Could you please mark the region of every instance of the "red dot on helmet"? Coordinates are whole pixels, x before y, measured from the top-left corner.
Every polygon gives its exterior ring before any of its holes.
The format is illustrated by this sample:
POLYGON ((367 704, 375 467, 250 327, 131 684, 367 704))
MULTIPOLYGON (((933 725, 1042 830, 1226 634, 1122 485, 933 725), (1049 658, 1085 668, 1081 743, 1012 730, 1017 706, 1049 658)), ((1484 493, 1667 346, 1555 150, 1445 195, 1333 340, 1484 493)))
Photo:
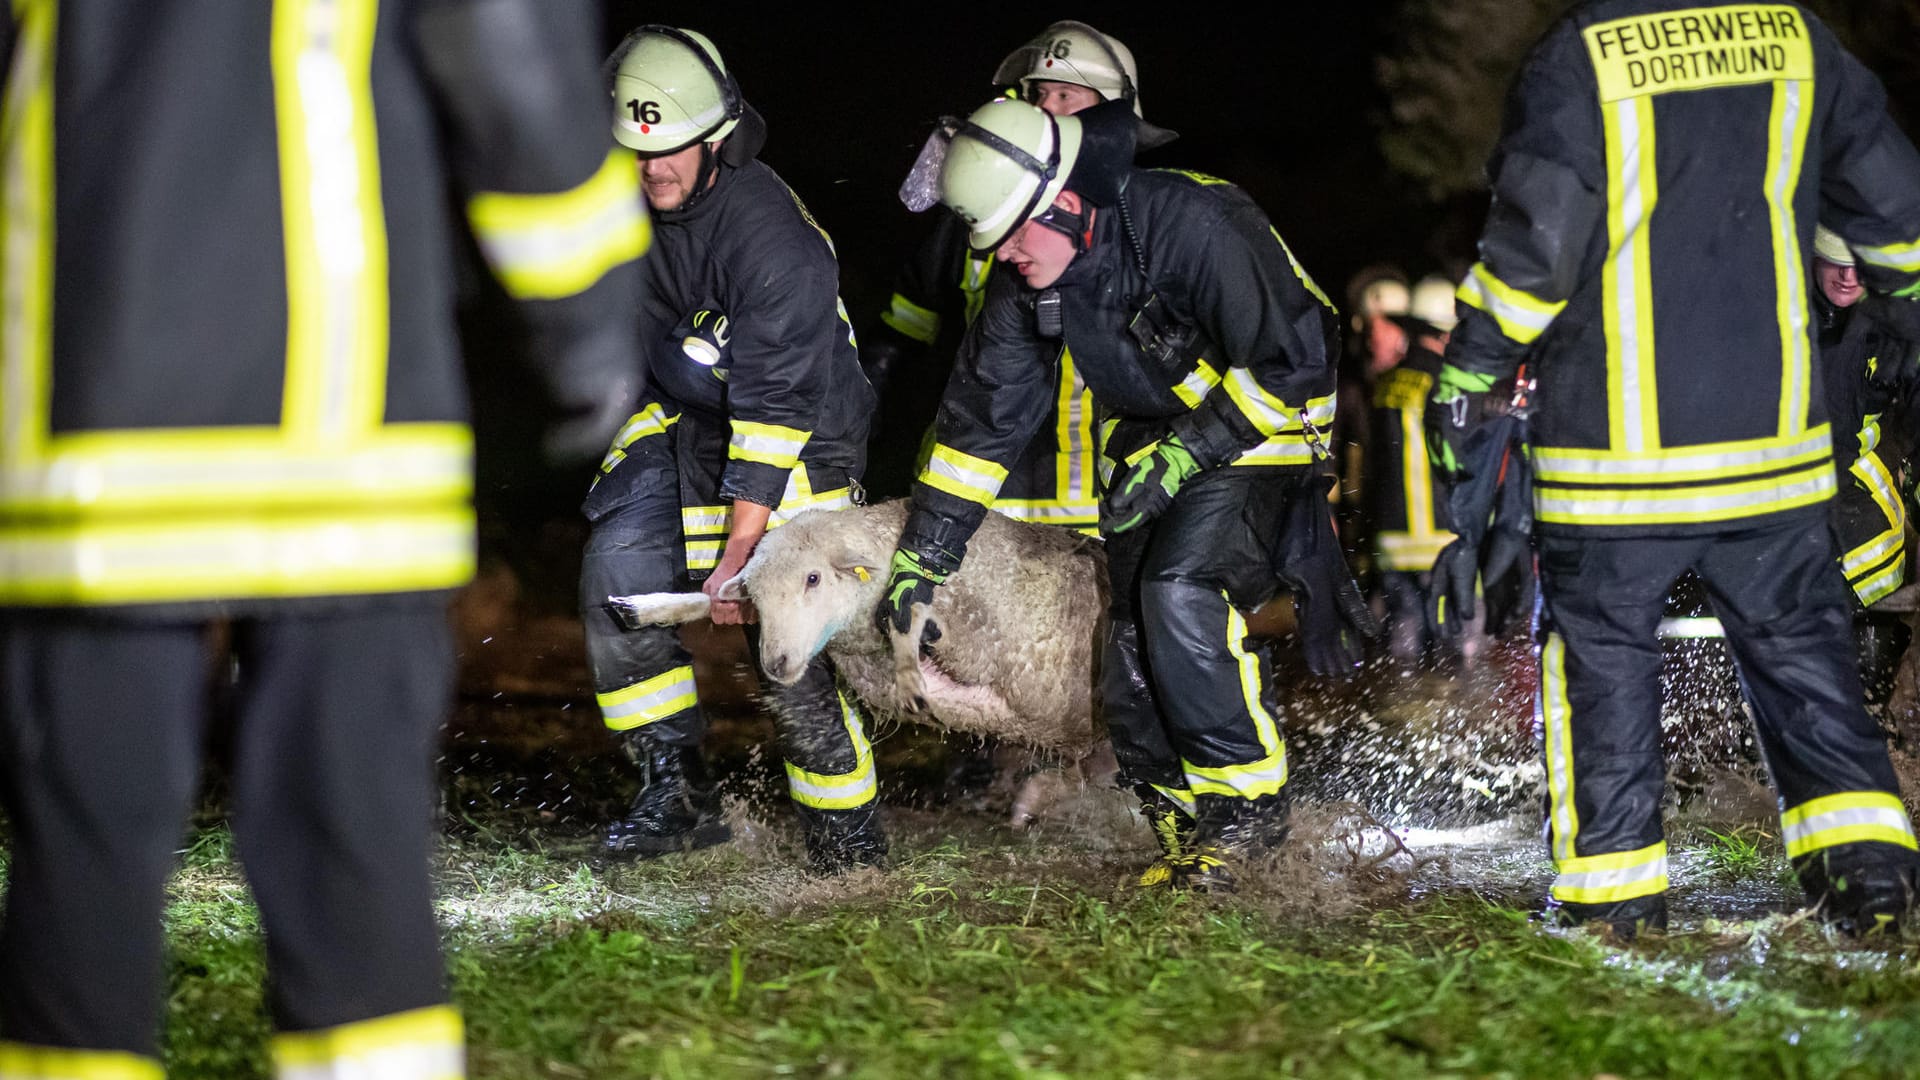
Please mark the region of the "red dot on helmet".
POLYGON ((644 134, 650 133, 650 125, 643 123, 640 127, 641 132, 644 134))
POLYGON ((1054 64, 1054 62, 1051 58, 1045 61, 1045 66, 1051 68, 1054 64))

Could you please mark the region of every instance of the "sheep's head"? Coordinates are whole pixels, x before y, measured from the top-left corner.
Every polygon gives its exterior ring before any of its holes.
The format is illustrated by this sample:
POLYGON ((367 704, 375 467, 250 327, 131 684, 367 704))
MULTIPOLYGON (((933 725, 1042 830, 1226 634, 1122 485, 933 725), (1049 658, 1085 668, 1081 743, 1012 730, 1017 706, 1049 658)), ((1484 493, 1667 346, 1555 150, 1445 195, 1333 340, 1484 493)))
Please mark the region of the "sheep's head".
POLYGON ((759 616, 761 665, 767 676, 786 686, 798 681, 811 660, 838 634, 862 620, 872 621, 886 579, 885 561, 847 546, 841 539, 800 532, 794 523, 766 535, 741 573, 721 586, 717 598, 725 600, 751 599, 759 616))

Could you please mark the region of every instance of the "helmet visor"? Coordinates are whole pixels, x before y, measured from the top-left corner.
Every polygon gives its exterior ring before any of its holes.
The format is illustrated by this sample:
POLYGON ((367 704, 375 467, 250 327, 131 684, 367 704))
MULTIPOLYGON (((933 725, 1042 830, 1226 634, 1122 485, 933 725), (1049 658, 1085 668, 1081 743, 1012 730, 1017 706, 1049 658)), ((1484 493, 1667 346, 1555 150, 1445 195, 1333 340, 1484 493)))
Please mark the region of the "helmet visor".
POLYGON ((940 176, 953 138, 961 123, 957 117, 945 116, 940 119, 926 141, 899 190, 900 201, 913 213, 922 213, 940 202, 940 176))

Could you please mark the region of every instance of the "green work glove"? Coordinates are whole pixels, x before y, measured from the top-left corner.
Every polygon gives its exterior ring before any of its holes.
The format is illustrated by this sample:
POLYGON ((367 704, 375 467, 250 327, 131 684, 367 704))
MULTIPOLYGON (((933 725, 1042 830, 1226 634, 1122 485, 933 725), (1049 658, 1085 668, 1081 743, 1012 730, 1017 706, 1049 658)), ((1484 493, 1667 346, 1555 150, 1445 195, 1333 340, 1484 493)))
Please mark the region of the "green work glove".
MULTIPOLYGON (((949 574, 932 565, 916 552, 902 549, 894 551, 887 589, 875 620, 882 631, 904 634, 910 629, 915 605, 932 603, 935 587, 945 582, 949 574)), ((923 642, 937 641, 941 633, 930 620, 923 631, 923 642)))
POLYGON ((1424 414, 1425 435, 1431 464, 1449 482, 1457 483, 1473 473, 1480 456, 1478 435, 1484 427, 1488 401, 1495 380, 1493 376, 1465 371, 1449 364, 1443 366, 1429 398, 1424 414))
POLYGON ((1176 435, 1169 435, 1151 445, 1132 461, 1106 496, 1100 526, 1102 533, 1115 534, 1125 532, 1159 516, 1170 506, 1183 483, 1201 469, 1192 456, 1176 435))

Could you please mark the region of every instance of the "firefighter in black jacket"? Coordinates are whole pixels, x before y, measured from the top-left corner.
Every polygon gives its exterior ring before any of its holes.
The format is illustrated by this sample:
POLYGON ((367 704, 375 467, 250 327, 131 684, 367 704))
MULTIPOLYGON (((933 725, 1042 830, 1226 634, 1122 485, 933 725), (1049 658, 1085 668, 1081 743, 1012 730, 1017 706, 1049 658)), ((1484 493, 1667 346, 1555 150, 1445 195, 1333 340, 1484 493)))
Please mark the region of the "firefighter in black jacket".
MULTIPOLYGON (((615 440, 583 508, 592 525, 583 566, 580 598, 599 707, 645 775, 628 815, 608 830, 608 850, 649 856, 725 840, 717 793, 704 776, 699 744, 705 729, 689 657, 671 627, 624 628, 607 605, 608 596, 673 590, 699 580, 710 595, 742 569, 762 533, 805 510, 853 506, 874 395, 858 365, 852 331, 836 293, 838 274, 832 243, 777 173, 756 159, 766 131, 711 42, 703 34, 649 25, 630 34, 609 61, 614 92, 613 137, 637 154, 658 234, 645 274, 639 326, 653 384, 648 398, 615 440)), ((820 656, 795 687, 769 685, 791 789, 804 821, 812 866, 827 873, 884 857, 871 752, 852 701, 840 693, 830 663, 820 656)), ((714 622, 738 624, 749 617, 740 604, 714 601, 714 622)))
POLYGON ((1112 626, 1103 668, 1105 713, 1123 771, 1145 800, 1164 852, 1141 882, 1230 887, 1233 861, 1282 841, 1287 822, 1286 757, 1263 654, 1248 648, 1243 614, 1277 593, 1278 522, 1297 515, 1294 542, 1316 542, 1328 565, 1341 566, 1316 459, 1325 456, 1318 431, 1332 419, 1334 310, 1250 199, 1237 187, 1197 173, 1132 169, 1135 119, 1122 101, 1057 118, 1022 102, 1001 99, 935 137, 914 175, 932 176, 931 157, 942 153, 937 196, 971 225, 971 244, 1010 266, 992 276, 939 413, 936 446, 917 484, 880 618, 897 633, 961 561, 969 538, 1048 410, 1057 350, 1069 347, 1106 418, 1104 455, 1120 463, 1103 518, 1113 590, 1112 626))
MULTIPOLYGON (((1782 805, 1786 851, 1824 917, 1860 931, 1901 918, 1914 892, 1915 840, 1880 733, 1865 713, 1850 643, 1850 605, 1826 518, 1835 486, 1831 431, 1809 316, 1807 252, 1823 216, 1855 241, 1869 288, 1913 294, 1920 279, 1920 158, 1887 116, 1879 83, 1804 9, 1788 4, 1599 0, 1574 8, 1534 48, 1509 98, 1504 131, 1490 166, 1495 198, 1428 417, 1435 459, 1461 483, 1497 466, 1492 380, 1512 373, 1527 350, 1538 381, 1529 434, 1543 599, 1540 708, 1549 781, 1553 902, 1564 919, 1601 921, 1621 930, 1664 923, 1668 862, 1660 815, 1662 789, 1656 625, 1670 583, 1689 568, 1703 579, 1727 633, 1782 805)), ((1452 507, 1456 528, 1488 517, 1486 499, 1452 507)), ((1453 605, 1472 605, 1472 572, 1451 574, 1453 605)), ((1918 306, 1902 299, 1894 317, 1911 319, 1918 306)))
POLYGON ((521 304, 551 386, 576 416, 552 446, 584 459, 598 452, 638 395, 640 371, 627 329, 648 229, 631 165, 584 116, 602 92, 592 73, 599 20, 590 4, 508 0, 486 4, 287 0, 271 4, 126 5, 105 0, 28 0, 0 18, 7 73, 1 153, 7 185, 0 507, 0 772, 11 829, 6 921, 0 933, 0 1072, 9 1077, 161 1077, 156 1039, 166 967, 159 916, 202 753, 210 618, 228 619, 236 668, 232 828, 265 928, 277 1075, 462 1075, 461 1019, 446 999, 429 874, 433 739, 451 704, 452 654, 445 598, 472 574, 471 439, 454 332, 454 222, 461 208, 504 291, 521 304))
MULTIPOLYGON (((993 257, 968 248, 968 228, 953 213, 934 214, 930 230, 899 272, 889 306, 867 337, 861 358, 881 390, 883 405, 872 443, 868 489, 883 496, 906 495, 921 446, 950 373, 960 338, 980 307, 993 257)), ((1028 449, 1011 469, 991 508, 1010 517, 1094 532, 1099 513, 1095 471, 1095 430, 1093 398, 1064 349, 1059 358, 1053 408, 1028 449)), ((1018 87, 1021 97, 1055 115, 1069 115, 1103 101, 1124 100, 1141 116, 1134 56, 1123 43, 1083 23, 1062 20, 1007 57, 995 72, 994 87, 1018 87)), ((1141 119, 1140 147, 1162 146, 1176 136, 1141 119)))
POLYGON ((1899 487, 1887 462, 1900 466, 1910 446, 1913 396, 1920 379, 1912 361, 1917 347, 1896 337, 1880 316, 1886 305, 1902 301, 1867 297, 1854 255, 1839 234, 1819 226, 1814 241, 1812 305, 1834 438, 1834 461, 1839 486, 1832 506, 1843 571, 1860 605, 1870 606, 1899 588, 1904 578, 1906 517, 1899 487))

